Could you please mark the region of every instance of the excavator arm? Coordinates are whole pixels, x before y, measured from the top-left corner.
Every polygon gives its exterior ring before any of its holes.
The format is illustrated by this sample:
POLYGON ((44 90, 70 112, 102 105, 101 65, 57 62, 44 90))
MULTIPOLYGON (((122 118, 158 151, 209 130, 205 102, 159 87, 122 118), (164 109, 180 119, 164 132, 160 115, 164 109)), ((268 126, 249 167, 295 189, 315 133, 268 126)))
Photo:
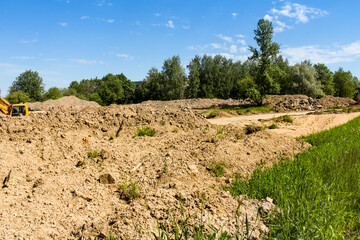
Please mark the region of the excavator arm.
POLYGON ((11 109, 11 105, 5 98, 1 97, 0 98, 0 111, 5 114, 8 115, 11 109))

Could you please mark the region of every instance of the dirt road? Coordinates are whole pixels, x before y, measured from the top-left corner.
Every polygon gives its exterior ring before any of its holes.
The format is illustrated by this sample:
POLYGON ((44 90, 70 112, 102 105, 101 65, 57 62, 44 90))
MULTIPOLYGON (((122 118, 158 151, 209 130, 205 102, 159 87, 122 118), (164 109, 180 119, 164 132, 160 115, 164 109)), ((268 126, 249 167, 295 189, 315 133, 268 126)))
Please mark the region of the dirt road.
POLYGON ((230 124, 236 124, 240 123, 247 124, 254 121, 271 119, 287 115, 292 116, 296 116, 305 115, 309 113, 311 113, 311 111, 306 111, 302 112, 298 112, 282 113, 259 114, 253 115, 248 115, 236 117, 220 118, 213 119, 209 119, 209 122, 213 124, 223 125, 230 124))
POLYGON ((295 138, 301 136, 308 135, 317 132, 329 129, 336 126, 344 124, 354 118, 360 116, 360 112, 350 113, 334 114, 312 115, 307 115, 309 111, 305 112, 279 113, 270 114, 252 115, 227 118, 209 119, 212 124, 225 125, 231 124, 237 127, 242 127, 248 124, 256 122, 260 120, 269 120, 263 124, 269 125, 274 121, 270 120, 285 115, 290 115, 294 120, 293 124, 277 123, 278 129, 271 130, 274 134, 284 135, 295 138))

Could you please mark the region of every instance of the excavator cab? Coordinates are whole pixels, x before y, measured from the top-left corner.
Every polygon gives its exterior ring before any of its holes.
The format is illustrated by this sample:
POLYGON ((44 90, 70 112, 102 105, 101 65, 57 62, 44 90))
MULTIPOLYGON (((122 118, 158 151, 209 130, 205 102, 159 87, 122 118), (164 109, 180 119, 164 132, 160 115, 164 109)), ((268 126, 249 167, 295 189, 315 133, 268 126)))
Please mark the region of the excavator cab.
POLYGON ((11 116, 13 116, 28 115, 29 113, 27 107, 25 104, 14 104, 13 106, 12 104, 12 109, 10 113, 11 116))
POLYGON ((4 113, 5 115, 16 116, 25 115, 29 115, 29 111, 27 105, 25 104, 10 104, 7 100, 2 97, 0 97, 0 112, 4 113))

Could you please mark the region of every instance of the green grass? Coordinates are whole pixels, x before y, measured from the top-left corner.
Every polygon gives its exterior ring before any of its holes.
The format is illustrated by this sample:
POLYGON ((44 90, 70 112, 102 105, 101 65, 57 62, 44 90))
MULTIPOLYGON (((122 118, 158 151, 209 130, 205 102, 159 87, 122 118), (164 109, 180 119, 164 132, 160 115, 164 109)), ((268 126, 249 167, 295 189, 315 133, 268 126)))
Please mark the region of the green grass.
POLYGON ((227 166, 225 162, 222 161, 222 162, 215 163, 211 164, 209 168, 211 172, 212 171, 217 177, 222 177, 224 174, 224 170, 227 166))
POLYGON ((208 118, 208 119, 216 117, 219 112, 222 111, 234 111, 238 113, 240 115, 250 113, 259 113, 270 112, 274 110, 272 108, 267 106, 263 106, 243 107, 226 106, 222 106, 220 107, 211 108, 207 110, 202 112, 204 114, 208 113, 209 114, 205 117, 208 118))
POLYGON ((136 183, 132 181, 128 182, 127 181, 120 185, 118 185, 118 189, 120 194, 120 198, 124 199, 128 201, 131 201, 141 196, 141 187, 136 184, 136 183))
POLYGON ((218 111, 213 111, 209 113, 206 117, 208 119, 213 118, 217 116, 218 111))
POLYGON ((99 156, 99 153, 96 151, 90 151, 87 153, 89 159, 90 158, 95 158, 99 156))
POLYGON ((134 137, 139 136, 149 136, 151 137, 156 135, 156 130, 153 128, 151 128, 147 126, 143 127, 138 127, 136 133, 134 137))
POLYGON ((263 130, 263 127, 258 125, 250 124, 252 125, 246 125, 244 128, 246 134, 250 134, 263 130))
POLYGON ((271 228, 269 239, 360 239, 360 126, 360 118, 356 118, 344 125, 333 129, 303 138, 314 146, 308 151, 297 155, 292 159, 284 159, 269 168, 261 167, 253 172, 250 178, 246 179, 237 176, 230 191, 234 195, 246 194, 251 198, 261 199, 268 197, 274 199, 274 203, 280 208, 282 213, 274 213, 270 215, 269 224, 271 228))
POLYGON ((293 119, 288 115, 283 115, 285 116, 280 116, 280 117, 273 119, 277 122, 285 122, 293 124, 291 123, 293 123, 293 119))
POLYGON ((248 113, 253 113, 251 112, 260 113, 268 112, 272 111, 272 108, 267 106, 253 106, 255 107, 252 107, 237 109, 236 112, 241 115, 241 114, 248 113))

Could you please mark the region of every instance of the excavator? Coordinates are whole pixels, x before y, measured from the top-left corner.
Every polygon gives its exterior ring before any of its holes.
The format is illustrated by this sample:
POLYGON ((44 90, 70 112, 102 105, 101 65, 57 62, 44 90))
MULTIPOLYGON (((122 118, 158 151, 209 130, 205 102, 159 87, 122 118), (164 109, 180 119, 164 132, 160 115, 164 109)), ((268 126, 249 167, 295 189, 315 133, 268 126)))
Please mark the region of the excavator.
POLYGON ((10 104, 5 98, 1 97, 0 98, 0 112, 4 113, 5 115, 16 116, 25 115, 29 115, 29 110, 27 105, 25 104, 10 104))

